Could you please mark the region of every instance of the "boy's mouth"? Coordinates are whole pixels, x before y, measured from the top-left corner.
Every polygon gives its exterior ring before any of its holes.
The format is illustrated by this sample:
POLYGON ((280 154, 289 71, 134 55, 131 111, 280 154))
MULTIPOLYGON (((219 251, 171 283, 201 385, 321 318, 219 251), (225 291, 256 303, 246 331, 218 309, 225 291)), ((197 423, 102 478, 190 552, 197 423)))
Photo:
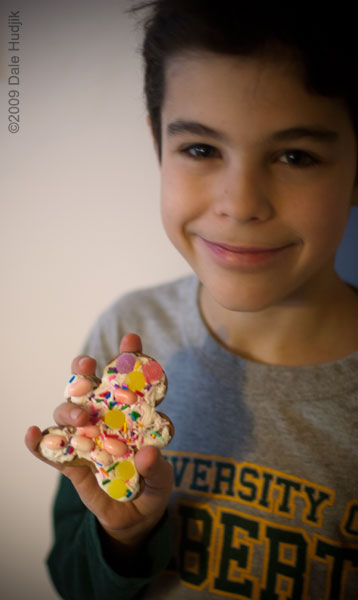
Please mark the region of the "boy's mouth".
POLYGON ((262 266, 279 256, 295 244, 289 243, 277 246, 243 245, 232 245, 224 243, 219 243, 208 240, 202 237, 199 237, 203 244, 217 260, 227 266, 248 268, 258 266, 262 266))

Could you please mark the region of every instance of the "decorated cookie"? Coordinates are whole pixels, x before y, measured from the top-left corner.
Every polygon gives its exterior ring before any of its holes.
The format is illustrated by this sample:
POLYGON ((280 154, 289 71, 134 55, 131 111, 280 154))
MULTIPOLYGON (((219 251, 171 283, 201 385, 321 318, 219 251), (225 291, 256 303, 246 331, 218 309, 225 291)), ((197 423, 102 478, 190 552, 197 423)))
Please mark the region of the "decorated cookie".
POLYGON ((134 461, 135 454, 142 446, 151 445, 162 448, 168 444, 173 434, 173 426, 167 416, 156 411, 156 407, 163 399, 167 390, 167 381, 166 376, 160 364, 150 357, 139 353, 121 353, 105 367, 102 381, 94 377, 73 375, 66 386, 65 396, 68 401, 84 407, 91 413, 90 423, 83 427, 66 427, 54 426, 45 430, 39 446, 40 453, 50 461, 74 465, 87 465, 91 467, 101 488, 111 497, 122 502, 133 500, 140 490, 141 482, 134 461))

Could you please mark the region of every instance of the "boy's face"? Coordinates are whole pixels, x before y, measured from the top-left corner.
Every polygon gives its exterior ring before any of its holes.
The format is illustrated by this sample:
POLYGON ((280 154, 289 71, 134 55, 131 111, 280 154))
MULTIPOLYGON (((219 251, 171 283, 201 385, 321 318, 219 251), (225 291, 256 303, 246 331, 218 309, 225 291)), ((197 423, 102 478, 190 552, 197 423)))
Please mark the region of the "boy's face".
POLYGON ((307 301, 327 292, 335 279, 334 270, 335 251, 342 237, 351 204, 356 201, 357 146, 353 129, 344 103, 306 92, 292 64, 265 59, 228 57, 204 52, 172 58, 167 67, 166 92, 162 115, 162 218, 168 236, 197 274, 204 288, 219 305, 230 310, 255 311, 283 303, 307 301))

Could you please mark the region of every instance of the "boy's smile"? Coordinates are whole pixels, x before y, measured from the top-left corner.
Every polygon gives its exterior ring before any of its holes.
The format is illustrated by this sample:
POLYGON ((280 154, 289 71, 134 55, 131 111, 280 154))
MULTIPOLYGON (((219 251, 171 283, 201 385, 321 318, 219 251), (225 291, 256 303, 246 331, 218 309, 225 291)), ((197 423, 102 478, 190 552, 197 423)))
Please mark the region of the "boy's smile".
POLYGON ((162 114, 162 218, 169 238, 194 269, 202 283, 204 292, 220 310, 255 312, 268 308, 316 300, 340 284, 334 272, 334 256, 343 234, 350 207, 356 197, 357 146, 353 128, 343 102, 308 93, 303 86, 294 63, 267 59, 232 57, 198 51, 169 60, 167 69, 166 90, 162 114))
POLYGON ((221 243, 216 243, 199 236, 198 239, 212 254, 213 259, 224 267, 244 272, 248 272, 260 269, 260 267, 265 268, 269 263, 277 258, 287 250, 293 246, 293 244, 275 245, 267 246, 269 245, 237 245, 237 246, 221 243))

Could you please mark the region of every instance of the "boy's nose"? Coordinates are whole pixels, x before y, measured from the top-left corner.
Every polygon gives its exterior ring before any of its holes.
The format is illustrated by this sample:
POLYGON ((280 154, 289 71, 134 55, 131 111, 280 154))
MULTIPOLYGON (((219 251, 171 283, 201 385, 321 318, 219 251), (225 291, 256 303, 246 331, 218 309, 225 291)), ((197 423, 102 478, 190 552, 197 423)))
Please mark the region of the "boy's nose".
POLYGON ((265 221, 271 218, 274 212, 270 197, 270 193, 268 183, 266 178, 256 170, 240 168, 225 174, 215 191, 215 211, 219 216, 223 216, 242 223, 253 221, 265 221))

